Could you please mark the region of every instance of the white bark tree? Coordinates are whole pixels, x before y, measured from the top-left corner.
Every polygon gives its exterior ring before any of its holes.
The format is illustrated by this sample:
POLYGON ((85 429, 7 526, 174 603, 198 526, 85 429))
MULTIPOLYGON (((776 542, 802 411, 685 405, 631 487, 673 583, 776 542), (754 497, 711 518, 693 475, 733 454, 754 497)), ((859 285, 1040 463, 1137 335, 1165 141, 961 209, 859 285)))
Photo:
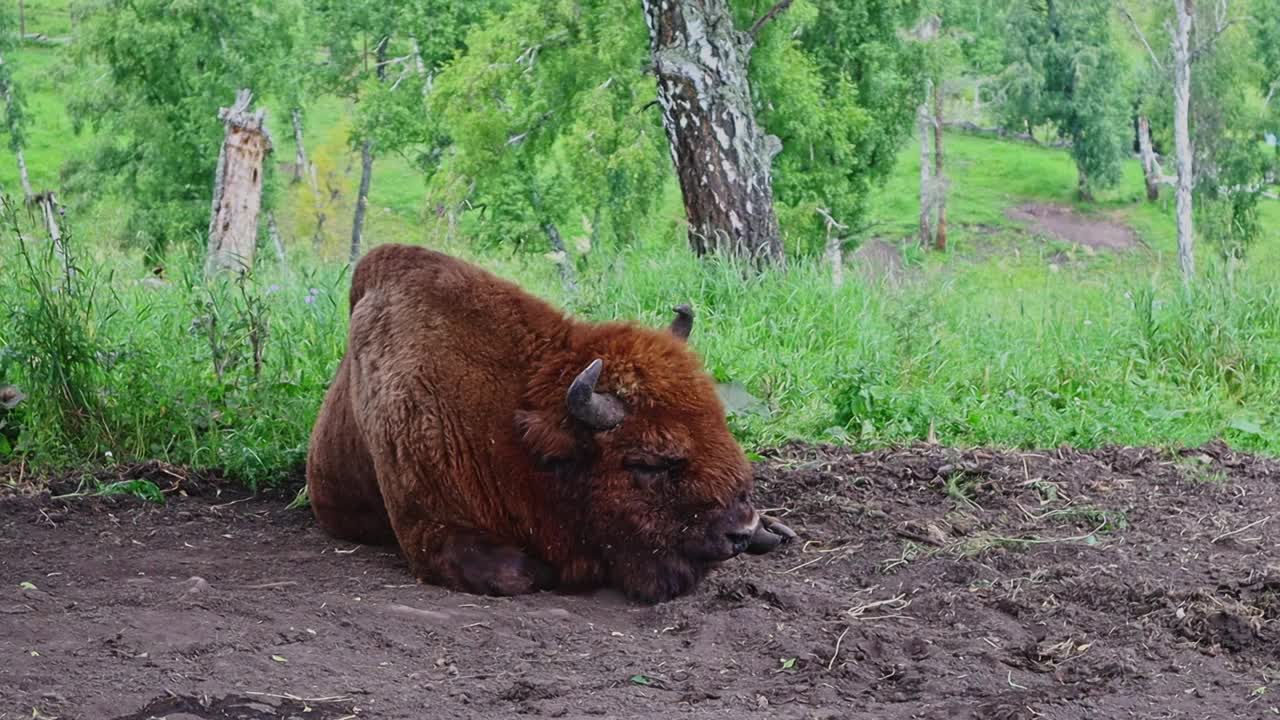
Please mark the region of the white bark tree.
POLYGON ((265 125, 265 111, 250 112, 252 93, 244 88, 238 92, 235 104, 230 108, 222 108, 218 116, 224 123, 224 139, 216 170, 205 273, 210 276, 225 271, 246 271, 252 268, 256 247, 261 204, 264 162, 273 147, 265 125))
MULTIPOLYGON (((1122 4, 1119 8, 1148 54, 1154 66, 1164 74, 1172 70, 1174 106, 1174 143, 1176 172, 1175 207, 1179 263, 1185 282, 1190 282, 1195 276, 1193 193, 1195 181, 1194 145, 1190 129, 1191 101, 1191 71, 1196 59, 1210 50, 1213 44, 1235 21, 1230 19, 1231 0, 1216 0, 1214 7, 1213 27, 1209 28, 1206 39, 1193 48, 1191 43, 1196 36, 1195 19, 1195 0, 1173 0, 1176 22, 1167 30, 1170 34, 1173 68, 1166 67, 1131 14, 1122 4)), ((1152 197, 1152 179, 1147 167, 1146 148, 1141 148, 1147 178, 1148 196, 1152 197)))
MULTIPOLYGON (((921 103, 917 109, 917 128, 920 138, 920 188, 919 243, 921 248, 945 249, 946 239, 946 222, 945 218, 946 192, 943 157, 943 84, 939 72, 937 77, 926 73, 921 103)), ((928 46, 937 41, 941 33, 941 18, 937 15, 929 15, 907 35, 913 40, 928 46)))
POLYGON ((792 0, 778 2, 745 32, 737 30, 726 0, 641 0, 650 35, 653 65, 658 79, 658 97, 674 163, 681 186, 689 228, 689 242, 697 255, 718 251, 762 265, 784 263, 781 234, 773 203, 772 160, 782 148, 779 138, 765 133, 755 119, 748 78, 748 67, 756 36, 763 26, 791 5, 792 0))
POLYGON ((1161 180, 1162 172, 1154 151, 1151 135, 1149 118, 1141 115, 1138 119, 1138 137, 1141 162, 1143 169, 1148 201, 1155 202, 1159 197, 1159 185, 1161 180))
POLYGON ((291 119, 295 142, 295 156, 294 171, 291 182, 295 183, 300 182, 305 175, 309 174, 309 165, 305 147, 300 108, 292 108, 291 113, 291 119))
POLYGON ((932 94, 932 78, 925 78, 925 98, 917 109, 917 122, 920 144, 919 172, 920 178, 919 192, 920 198, 919 221, 919 244, 923 249, 932 246, 934 234, 932 220, 933 216, 933 161, 932 157, 933 145, 931 134, 933 127, 932 114, 929 109, 929 98, 932 94))
POLYGON ((1175 200, 1176 205, 1177 241, 1179 261, 1185 281, 1190 282, 1195 274, 1194 251, 1193 247, 1194 235, 1192 197, 1193 175, 1193 151, 1189 126, 1192 59, 1190 45, 1194 14, 1193 0, 1174 0, 1177 17, 1176 28, 1173 35, 1174 77, 1174 127, 1177 180, 1175 200))

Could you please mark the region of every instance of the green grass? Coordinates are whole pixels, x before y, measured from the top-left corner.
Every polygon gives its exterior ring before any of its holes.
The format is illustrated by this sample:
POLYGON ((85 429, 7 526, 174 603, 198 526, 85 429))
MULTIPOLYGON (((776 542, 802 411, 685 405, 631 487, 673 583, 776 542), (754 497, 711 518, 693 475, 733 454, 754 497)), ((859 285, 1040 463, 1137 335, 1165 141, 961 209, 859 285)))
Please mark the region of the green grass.
MULTIPOLYGON (((1274 284, 1243 280, 1229 295, 1212 283, 1191 292, 1151 283, 1145 274, 1114 267, 1106 278, 1090 278, 1088 266, 1054 274, 1034 255, 950 272, 939 266, 926 281, 893 291, 852 282, 831 288, 825 268, 804 263, 744 282, 735 267, 697 261, 677 247, 664 250, 636 250, 598 259, 598 268, 579 296, 565 297, 548 262, 539 257, 472 258, 591 318, 625 317, 665 325, 671 304, 690 300, 699 311, 693 342, 718 380, 742 382, 768 406, 768 414, 732 418, 732 427, 748 446, 770 445, 795 437, 868 446, 925 439, 932 430, 943 444, 1025 447, 1109 444, 1197 444, 1221 435, 1241 448, 1280 453, 1280 293, 1274 284)), ((244 289, 178 281, 162 289, 102 276, 97 304, 85 312, 38 312, 33 277, 48 291, 61 282, 55 263, 33 274, 13 262, 10 237, 0 271, 23 282, 0 291, 0 301, 15 311, 0 326, 0 346, 8 347, 8 374, 29 393, 18 446, 35 463, 61 464, 144 458, 229 470, 252 482, 271 482, 299 465, 321 397, 343 348, 346 317, 344 269, 330 264, 297 268, 284 280, 267 261, 244 289), (50 367, 75 367, 66 377, 88 409, 58 401, 68 393, 50 367), (261 372, 255 374, 249 337, 255 327, 267 329, 261 372), (39 341, 53 330, 70 341, 52 349, 39 341)), ((98 267, 124 262, 105 258, 98 267)))
MULTIPOLYGON (((25 0, 25 17, 26 33, 31 34, 43 34, 51 38, 66 37, 71 31, 71 7, 73 3, 71 0, 25 0)), ((17 9, 13 8, 15 19, 17 19, 17 9)))

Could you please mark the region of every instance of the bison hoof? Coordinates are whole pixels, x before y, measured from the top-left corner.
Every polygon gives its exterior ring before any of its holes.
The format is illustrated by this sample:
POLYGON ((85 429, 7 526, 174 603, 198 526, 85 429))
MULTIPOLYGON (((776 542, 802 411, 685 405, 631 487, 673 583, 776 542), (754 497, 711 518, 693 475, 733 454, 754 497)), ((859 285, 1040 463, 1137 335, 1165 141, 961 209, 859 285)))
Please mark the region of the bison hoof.
POLYGON ((747 553, 757 555, 767 553, 797 537, 796 533, 775 518, 768 516, 762 515, 761 520, 746 549, 747 553))

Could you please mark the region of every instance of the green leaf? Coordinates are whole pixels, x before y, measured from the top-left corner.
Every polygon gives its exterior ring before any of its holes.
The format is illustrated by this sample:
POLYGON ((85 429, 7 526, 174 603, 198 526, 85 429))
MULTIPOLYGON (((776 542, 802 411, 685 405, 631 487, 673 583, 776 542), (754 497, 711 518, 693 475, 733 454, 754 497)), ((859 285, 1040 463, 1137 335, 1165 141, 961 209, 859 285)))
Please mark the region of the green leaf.
POLYGON ((656 680, 647 676, 640 674, 630 676, 629 681, 638 685, 651 686, 656 684, 656 680))
POLYGON ((1245 417, 1237 416, 1228 423, 1228 427, 1243 433, 1259 437, 1263 435, 1264 431, 1260 423, 1245 417))
POLYGON ((288 662, 286 658, 282 656, 278 655, 271 655, 272 660, 278 663, 286 663, 288 662))
POLYGON ((752 414, 764 416, 768 416, 768 408, 765 403, 752 395, 741 383, 733 382, 717 384, 717 391, 728 415, 752 414))
POLYGON ((19 584, 19 587, 24 590, 37 590, 37 587, 32 583, 28 581, 24 581, 19 584))
POLYGON ((796 658, 787 658, 785 659, 780 659, 781 665, 781 669, 785 671, 792 670, 794 669, 796 662, 796 658))

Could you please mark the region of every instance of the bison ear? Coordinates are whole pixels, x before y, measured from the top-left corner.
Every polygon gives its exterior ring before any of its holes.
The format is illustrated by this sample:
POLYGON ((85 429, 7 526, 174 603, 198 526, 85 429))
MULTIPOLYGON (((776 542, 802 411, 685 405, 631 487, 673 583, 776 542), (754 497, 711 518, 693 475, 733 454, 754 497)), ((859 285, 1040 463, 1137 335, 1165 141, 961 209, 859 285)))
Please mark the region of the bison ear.
POLYGON ((690 305, 686 304, 681 304, 672 309, 676 315, 671 324, 670 329, 672 334, 683 341, 687 341, 692 329, 694 314, 690 305))
POLYGON ((525 447, 542 461, 551 462, 569 459, 574 455, 576 447, 575 437, 561 426, 560 418, 553 417, 551 413, 531 410, 520 410, 515 413, 515 423, 525 447))

